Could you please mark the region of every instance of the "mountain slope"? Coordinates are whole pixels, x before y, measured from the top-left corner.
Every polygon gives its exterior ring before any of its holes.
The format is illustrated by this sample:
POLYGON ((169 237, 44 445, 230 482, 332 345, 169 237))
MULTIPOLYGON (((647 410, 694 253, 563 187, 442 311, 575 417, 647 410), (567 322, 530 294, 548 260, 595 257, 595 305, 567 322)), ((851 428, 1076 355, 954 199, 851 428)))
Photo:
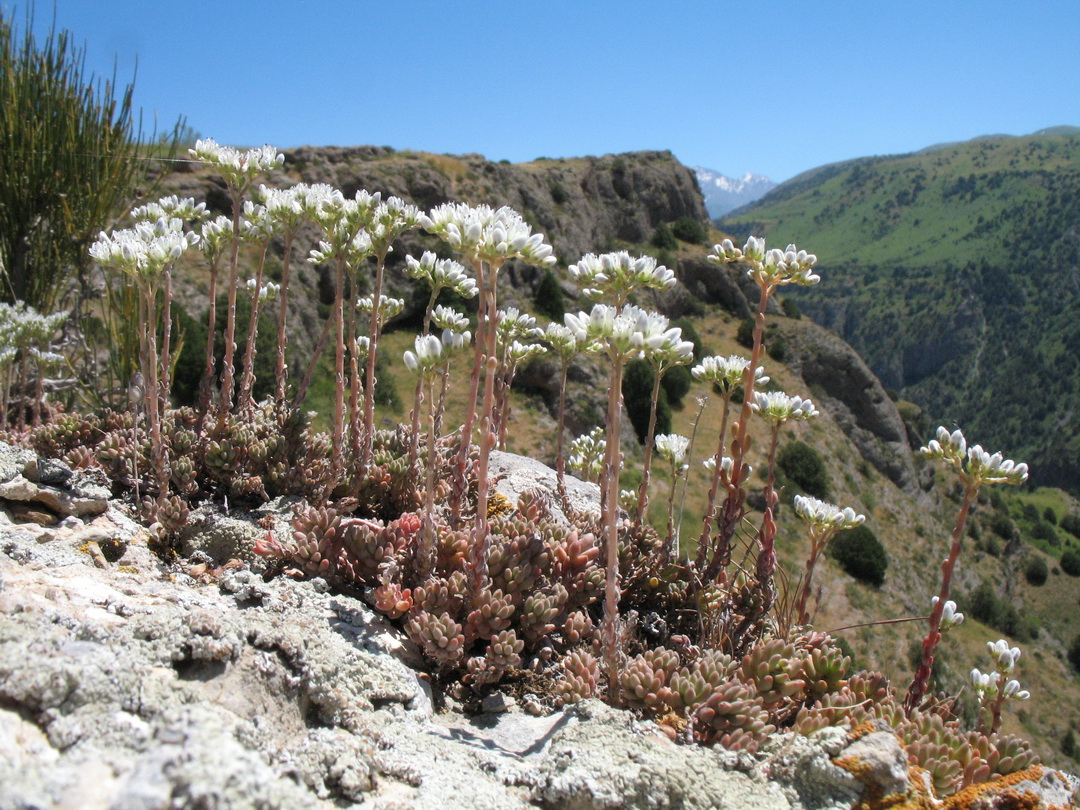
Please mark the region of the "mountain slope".
POLYGON ((984 138, 909 155, 866 158, 820 167, 782 184, 748 210, 721 222, 733 234, 763 233, 773 246, 793 242, 818 254, 826 285, 796 292, 800 306, 821 323, 839 332, 859 350, 886 384, 948 424, 955 420, 982 444, 1031 462, 1036 480, 1080 490, 1080 165, 1080 134, 1062 134, 984 138))

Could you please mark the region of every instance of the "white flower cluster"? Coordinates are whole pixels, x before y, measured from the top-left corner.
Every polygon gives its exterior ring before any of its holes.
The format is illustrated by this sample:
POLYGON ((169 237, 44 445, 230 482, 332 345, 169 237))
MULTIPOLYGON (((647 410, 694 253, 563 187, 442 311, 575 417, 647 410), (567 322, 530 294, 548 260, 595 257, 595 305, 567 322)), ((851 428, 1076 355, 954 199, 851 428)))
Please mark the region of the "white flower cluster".
MULTIPOLYGON (((264 281, 259 288, 259 304, 274 300, 280 292, 280 285, 270 281, 264 281)), ((254 296, 257 285, 256 279, 249 279, 245 282, 249 295, 254 296)))
POLYGON ((726 239, 720 244, 714 245, 713 252, 706 258, 713 263, 724 263, 734 261, 745 261, 751 264, 746 274, 760 283, 772 287, 793 283, 807 286, 815 284, 820 281, 820 277, 811 271, 818 258, 790 243, 784 250, 777 249, 765 250, 765 242, 763 238, 750 236, 742 249, 736 248, 730 239, 726 239))
POLYGON ((671 464, 673 468, 680 470, 685 467, 684 463, 689 445, 689 438, 676 434, 661 434, 656 436, 654 440, 657 452, 662 457, 671 464))
POLYGON ((794 508, 799 517, 815 529, 836 531, 855 527, 865 522, 865 516, 857 513, 850 507, 841 508, 813 497, 800 495, 795 495, 794 500, 794 508))
POLYGON ((414 351, 406 351, 403 356, 403 361, 409 370, 415 372, 430 373, 450 360, 453 355, 468 346, 471 340, 471 333, 467 331, 459 333, 447 329, 443 331, 441 338, 434 335, 418 335, 414 341, 414 351))
POLYGON ((971 484, 994 483, 1022 484, 1028 478, 1028 468, 1026 464, 1004 459, 1001 453, 988 454, 980 445, 968 446, 962 432, 958 429, 951 433, 944 427, 939 427, 936 439, 930 441, 921 451, 924 456, 933 460, 942 460, 956 468, 963 480, 971 484))
POLYGON ((155 221, 159 219, 164 219, 176 218, 191 222, 204 220, 208 215, 205 203, 196 204, 194 198, 179 198, 174 194, 142 206, 134 208, 131 212, 132 218, 137 221, 155 221))
MULTIPOLYGON (((939 631, 945 632, 963 623, 965 618, 964 614, 958 611, 956 603, 951 600, 947 600, 944 605, 939 627, 939 631)), ((936 607, 940 599, 937 595, 931 599, 932 607, 936 607)))
POLYGON ((89 249, 90 256, 102 266, 115 267, 144 285, 153 284, 164 270, 178 259, 189 248, 198 243, 200 236, 191 232, 184 232, 182 220, 175 218, 164 218, 153 222, 137 222, 133 228, 116 230, 109 234, 102 232, 89 249))
MULTIPOLYGON (((589 313, 567 313, 563 320, 579 344, 600 343, 612 358, 619 357, 624 360, 637 359, 647 350, 658 350, 666 345, 674 345, 680 353, 685 351, 681 346, 681 330, 668 330, 667 319, 656 313, 651 313, 632 305, 624 306, 620 312, 615 306, 596 304, 589 313)), ((692 356, 692 343, 688 349, 692 356)))
POLYGON ((231 220, 225 216, 219 216, 202 224, 200 239, 198 245, 203 254, 212 262, 218 258, 229 244, 233 233, 231 220))
POLYGON ((607 446, 603 427, 596 427, 589 434, 585 434, 574 440, 571 444, 568 462, 571 469, 580 472, 587 480, 594 481, 598 479, 602 472, 603 457, 607 446))
POLYGON ((401 233, 417 226, 420 221, 420 210, 415 206, 405 202, 399 198, 391 196, 377 206, 369 230, 371 240, 377 251, 387 252, 392 249, 391 244, 401 233))
POLYGON ((544 336, 544 330, 537 327, 535 318, 527 314, 520 312, 516 307, 510 307, 506 309, 497 311, 496 331, 499 344, 504 346, 521 339, 538 339, 544 336))
POLYGON ((632 258, 626 250, 598 255, 590 253, 586 254, 575 264, 568 266, 569 273, 576 283, 583 288, 583 293, 590 298, 597 298, 609 294, 620 305, 632 292, 640 288, 669 289, 675 286, 676 280, 674 273, 648 256, 632 258))
POLYGON ((21 301, 13 305, 0 302, 0 367, 4 366, 14 359, 20 348, 24 349, 39 362, 53 364, 63 360, 62 356, 48 350, 47 347, 56 332, 68 317, 68 310, 45 315, 21 301))
MULTIPOLYGON (((724 456, 721 460, 721 470, 730 478, 733 466, 733 461, 730 457, 724 456)), ((716 461, 715 456, 710 456, 702 461, 702 466, 711 473, 715 471, 716 467, 716 461)), ((743 463, 744 473, 743 480, 748 479, 753 470, 753 466, 743 463)))
POLYGON ((545 243, 543 234, 532 234, 532 229, 517 212, 506 206, 496 209, 486 205, 473 206, 463 203, 446 203, 435 208, 428 214, 418 216, 419 224, 426 230, 436 235, 471 259, 483 260, 499 266, 510 258, 519 258, 533 266, 550 266, 556 262, 551 246, 545 243))
MULTIPOLYGON (((736 355, 727 356, 711 356, 703 358, 699 364, 691 369, 691 373, 696 380, 717 385, 726 391, 730 390, 741 382, 745 369, 751 364, 749 359, 736 355)), ((755 370, 755 386, 768 384, 770 378, 764 374, 764 368, 759 365, 755 370)))
MULTIPOLYGON (((389 320, 402 312, 404 308, 404 299, 385 296, 381 296, 379 304, 379 323, 384 324, 389 320)), ((356 306, 358 311, 370 315, 374 307, 373 296, 365 296, 359 298, 356 306)))
POLYGON ((327 241, 320 241, 319 248, 311 251, 308 261, 317 265, 343 256, 354 267, 371 253, 373 248, 371 236, 366 230, 374 219, 381 200, 381 193, 372 194, 361 188, 352 199, 347 199, 338 189, 310 187, 303 197, 303 203, 308 214, 323 230, 327 237, 327 241))
POLYGON ((435 253, 426 250, 419 261, 410 255, 406 256, 405 274, 411 278, 425 280, 431 288, 433 297, 443 289, 449 289, 465 298, 473 298, 477 293, 477 286, 475 280, 468 276, 464 266, 450 259, 438 259, 435 253))
POLYGON ((437 329, 444 330, 448 330, 458 333, 463 333, 468 329, 469 321, 467 317, 451 307, 441 305, 437 305, 432 312, 432 323, 437 329))
POLYGON ((780 424, 793 419, 804 420, 818 416, 819 412, 814 406, 810 399, 804 399, 796 395, 788 395, 782 392, 764 392, 754 391, 754 401, 751 405, 752 409, 766 418, 780 424))
POLYGON ((983 673, 977 668, 972 669, 971 676, 973 687, 982 700, 991 700, 998 697, 998 690, 1001 689, 1004 699, 1027 700, 1031 694, 1026 690, 1022 690, 1017 680, 1008 678, 1012 673, 1021 654, 1019 647, 1009 647, 1007 640, 1001 639, 995 642, 987 642, 988 650, 995 664, 996 672, 983 673), (1004 680, 1004 687, 1000 686, 1004 680))
POLYGON ((269 145, 243 151, 235 148, 220 145, 211 139, 199 139, 189 151, 194 158, 213 165, 233 190, 242 191, 258 176, 284 164, 284 155, 269 145))
POLYGON ((692 342, 683 340, 681 327, 670 327, 668 319, 664 315, 654 312, 646 312, 648 323, 644 333, 643 353, 646 359, 655 366, 664 370, 676 365, 685 365, 693 361, 694 346, 692 342))

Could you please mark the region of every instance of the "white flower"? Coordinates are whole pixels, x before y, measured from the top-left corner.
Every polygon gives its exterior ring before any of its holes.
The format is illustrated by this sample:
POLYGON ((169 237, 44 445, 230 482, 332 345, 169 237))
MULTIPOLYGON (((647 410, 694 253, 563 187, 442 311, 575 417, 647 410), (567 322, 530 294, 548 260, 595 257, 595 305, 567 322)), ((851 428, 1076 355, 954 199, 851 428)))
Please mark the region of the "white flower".
POLYGON ((997 694, 1000 675, 996 672, 988 673, 982 673, 978 668, 972 668, 970 675, 974 690, 981 700, 994 699, 997 694))
MULTIPOLYGON (((733 466, 733 461, 730 457, 724 456, 721 460, 721 470, 730 478, 733 466)), ((702 465, 708 472, 714 472, 716 467, 716 461, 715 456, 710 456, 702 461, 702 465)), ((744 463, 743 466, 745 470, 743 477, 744 480, 749 478, 753 470, 752 466, 744 463)))
MULTIPOLYGON (((266 280, 259 288, 259 299, 260 303, 272 300, 277 297, 280 290, 280 285, 266 280)), ((254 296, 257 283, 256 279, 248 279, 246 282, 246 287, 250 295, 254 296)))
POLYGON ((550 266, 556 262, 550 245, 545 243, 543 234, 532 234, 531 229, 518 212, 506 206, 496 209, 483 205, 474 207, 464 203, 446 203, 435 208, 427 215, 420 215, 418 221, 426 230, 437 235, 468 258, 486 261, 498 267, 510 258, 518 258, 533 266, 550 266))
POLYGON ((420 335, 415 338, 414 343, 415 352, 406 351, 403 356, 403 360, 407 368, 411 371, 419 370, 425 372, 432 370, 441 364, 443 360, 442 354, 443 344, 439 338, 433 335, 420 335))
POLYGON ((1003 692, 1005 699, 1026 700, 1030 698, 1030 692, 1026 690, 1022 690, 1018 681, 1013 679, 1006 682, 1003 692))
POLYGON ((188 221, 200 221, 207 216, 206 203, 200 203, 196 205, 194 198, 179 198, 175 195, 171 195, 133 209, 131 213, 132 218, 137 221, 154 221, 164 218, 176 218, 188 221))
MULTIPOLYGON (((383 324, 403 311, 404 305, 404 299, 382 296, 381 295, 379 305, 379 323, 383 324)), ((373 296, 364 296, 357 300, 357 310, 364 313, 370 314, 374 307, 373 296)))
POLYGON ((1001 453, 988 454, 980 445, 969 447, 959 428, 951 433, 944 427, 938 427, 936 439, 930 441, 920 452, 929 459, 945 461, 956 469, 964 481, 970 484, 995 483, 1021 484, 1028 479, 1028 468, 1026 464, 1004 459, 1001 453))
POLYGON ((506 345, 520 338, 528 338, 537 339, 543 336, 543 330, 537 327, 535 318, 525 313, 521 313, 517 308, 511 307, 505 310, 498 310, 497 315, 496 331, 500 344, 506 345))
MULTIPOLYGON (((699 364, 691 369, 691 373, 695 379, 720 386, 725 392, 729 391, 735 386, 741 383, 744 372, 750 363, 750 359, 735 355, 727 356, 710 356, 703 358, 699 364)), ((765 375, 763 366, 758 366, 755 370, 755 386, 764 385, 771 379, 765 375)))
POLYGON ((166 268, 172 264, 188 249, 199 242, 199 235, 190 232, 184 233, 182 220, 173 218, 168 219, 162 218, 153 223, 142 221, 130 229, 115 230, 111 235, 102 232, 89 249, 90 256, 102 266, 115 267, 144 285, 152 285, 166 268))
POLYGON ((202 224, 201 237, 199 244, 200 250, 212 261, 219 257, 230 243, 233 235, 232 222, 228 217, 219 216, 202 224))
POLYGON ((478 292, 475 280, 468 276, 464 266, 450 259, 439 260, 433 252, 425 251, 419 261, 410 255, 406 256, 405 274, 412 278, 425 280, 431 288, 431 295, 436 297, 443 288, 450 289, 465 298, 473 298, 478 292))
POLYGON ((606 450, 606 441, 603 427, 596 427, 590 433, 580 436, 571 443, 568 463, 571 469, 582 473, 589 480, 596 480, 602 472, 602 460, 606 450))
POLYGON ((244 190, 257 176, 284 164, 284 155, 269 145, 243 151, 231 147, 221 146, 211 139, 199 139, 189 152, 197 159, 215 166, 233 190, 244 190))
POLYGON ((724 263, 734 261, 745 261, 750 264, 746 274, 760 283, 772 287, 792 283, 808 286, 820 282, 820 277, 811 272, 817 260, 816 256, 789 244, 785 250, 773 249, 766 252, 764 239, 751 236, 741 250, 734 247, 729 239, 725 239, 720 245, 714 245, 712 253, 708 256, 708 260, 714 263, 724 263))
POLYGON ((830 530, 835 531, 852 528, 862 524, 865 520, 865 516, 857 513, 849 507, 841 508, 834 505, 809 496, 796 495, 794 499, 794 508, 799 517, 812 526, 820 530, 830 530))
POLYGON ((659 455, 670 463, 673 467, 678 468, 683 465, 689 445, 689 438, 676 434, 660 434, 655 437, 654 442, 659 455))
POLYGON ((987 647, 990 654, 994 660, 998 670, 1007 675, 1011 674, 1015 665, 1021 654, 1019 647, 1009 647, 1008 643, 1005 639, 1000 639, 996 642, 987 642, 987 647))
POLYGON ((469 324, 468 318, 451 307, 441 305, 437 305, 432 312, 431 322, 437 329, 448 330, 459 333, 465 332, 468 328, 469 324))
POLYGON ((575 264, 568 268, 571 276, 588 297, 596 298, 602 295, 610 295, 617 304, 622 304, 633 291, 644 288, 669 289, 676 285, 676 279, 674 273, 648 256, 633 258, 625 251, 597 255, 590 253, 585 255, 575 264))
POLYGON ((524 344, 515 340, 509 346, 507 352, 507 359, 513 365, 517 365, 535 356, 539 356, 547 351, 547 348, 541 344, 524 344))
MULTIPOLYGON (((957 606, 955 602, 951 600, 947 600, 944 606, 940 622, 939 631, 944 632, 963 623, 965 617, 963 613, 956 610, 957 606)), ((940 599, 937 595, 932 598, 932 607, 936 607, 940 599)))
POLYGON ((789 420, 796 419, 805 420, 819 415, 811 400, 802 398, 796 395, 788 395, 782 392, 769 392, 765 393, 754 391, 754 401, 751 405, 754 411, 769 419, 781 424, 789 420))

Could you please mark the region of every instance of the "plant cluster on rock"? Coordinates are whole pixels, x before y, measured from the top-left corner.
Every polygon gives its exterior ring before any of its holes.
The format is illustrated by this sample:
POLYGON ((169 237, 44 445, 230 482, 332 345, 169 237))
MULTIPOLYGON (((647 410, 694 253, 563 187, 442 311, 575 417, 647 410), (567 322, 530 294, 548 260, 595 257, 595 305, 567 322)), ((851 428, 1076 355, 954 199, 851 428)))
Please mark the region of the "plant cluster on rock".
MULTIPOLYGON (((819 415, 810 398, 762 389, 769 298, 784 284, 814 285, 816 257, 794 247, 769 250, 754 236, 740 249, 726 239, 709 255, 712 263, 744 265, 760 297, 747 334, 751 357, 702 357, 690 377, 710 383, 722 402, 724 424, 718 436, 703 437, 712 481, 697 548, 680 548, 670 493, 666 536, 646 522, 653 445, 678 482, 692 455, 692 440, 656 431, 662 378, 668 370, 695 362, 694 346, 666 317, 633 304, 641 292, 674 287, 674 273, 651 258, 622 252, 587 254, 569 268, 570 277, 595 304, 544 331, 528 314, 498 306, 498 272, 511 261, 552 269, 552 247, 514 210, 447 202, 425 213, 400 200, 361 190, 350 197, 328 186, 261 187, 248 199, 257 177, 283 160, 270 146, 244 152, 200 140, 192 154, 221 172, 233 204, 232 217, 207 222, 204 205, 171 198, 136 211, 134 226, 101 235, 91 252, 96 261, 118 268, 139 293, 140 375, 132 384, 132 409, 85 416, 59 411, 35 427, 9 419, 5 436, 77 467, 104 469, 117 493, 130 496, 160 547, 168 550, 195 506, 210 499, 252 504, 283 495, 296 497, 291 534, 268 532, 255 548, 282 574, 321 577, 338 588, 359 589, 419 647, 439 686, 481 693, 494 684, 543 684, 551 706, 596 696, 654 719, 674 738, 753 753, 773 731, 884 721, 904 739, 911 762, 929 770, 940 794, 1026 768, 1036 760, 1024 742, 1000 734, 996 724, 964 732, 950 702, 925 696, 940 634, 963 619, 947 597, 968 509, 981 483, 1021 482, 1027 468, 967 445, 961 434, 942 431, 924 452, 956 468, 966 493, 941 591, 933 604, 922 661, 905 699, 879 674, 851 672, 851 661, 831 637, 808 626, 805 605, 816 560, 836 531, 861 524, 863 516, 811 497, 795 504, 810 530, 805 586, 793 618, 779 599, 775 537, 782 434, 788 424, 819 415), (570 460, 594 471, 601 486, 599 514, 574 511, 565 494, 561 443, 556 492, 531 491, 512 504, 491 492, 490 454, 505 441, 515 368, 534 354, 551 350, 565 363, 578 352, 599 355, 610 367, 606 423, 570 460), (333 303, 322 335, 334 351, 334 400, 330 431, 317 433, 301 407, 314 367, 294 375, 285 363, 288 266, 273 286, 259 271, 245 284, 237 276, 237 254, 244 239, 263 254, 271 238, 290 239, 299 227, 319 228, 324 238, 309 260, 332 268, 333 303), (431 290, 422 330, 403 362, 417 377, 410 422, 388 431, 374 427, 373 408, 382 326, 402 302, 381 294, 385 259, 399 235, 418 226, 442 240, 454 258, 410 257, 408 272, 431 290), (212 326, 197 406, 171 408, 170 278, 177 259, 195 247, 205 252, 214 287, 220 262, 227 275, 225 354, 218 374, 212 326), (651 394, 640 401, 647 446, 640 491, 620 491, 622 397, 628 368, 640 359, 652 366, 651 394), (280 298, 274 394, 261 403, 252 397, 258 307, 280 298), (767 437, 763 517, 749 530, 750 420, 761 421, 767 437), (464 418, 451 421, 446 396, 454 368, 469 367, 464 418), (480 300, 474 332, 462 313, 435 304, 441 287, 480 300), (238 296, 251 299, 247 347, 234 378, 238 296), (360 274, 371 275, 370 297, 359 296, 360 274)), ((826 484, 804 454, 783 468, 813 494, 824 497, 826 484)))

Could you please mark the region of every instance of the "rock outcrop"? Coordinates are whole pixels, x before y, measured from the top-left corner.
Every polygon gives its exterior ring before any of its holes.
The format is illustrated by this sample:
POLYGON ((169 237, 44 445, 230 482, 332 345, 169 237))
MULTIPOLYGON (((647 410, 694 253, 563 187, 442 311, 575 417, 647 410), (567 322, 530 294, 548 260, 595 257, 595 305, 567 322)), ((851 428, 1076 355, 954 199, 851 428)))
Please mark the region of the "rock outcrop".
MULTIPOLYGON (((485 713, 465 712, 466 695, 439 694, 436 712, 426 677, 415 671, 416 649, 357 595, 332 591, 323 580, 265 579, 241 561, 221 565, 202 549, 245 549, 244 516, 206 511, 188 541, 201 561, 162 562, 147 549, 145 531, 114 502, 93 519, 70 516, 54 528, 15 523, 0 509, 0 808, 399 808, 773 808, 781 810, 900 806, 956 808, 974 806, 1072 807, 1075 784, 1059 772, 1036 767, 942 804, 934 800, 893 733, 880 729, 827 729, 811 736, 776 735, 757 756, 673 743, 654 725, 593 700, 549 714, 526 693, 517 700, 498 692, 483 703, 485 713), (90 531, 123 539, 123 556, 102 566, 80 539, 90 531)), ((500 476, 518 488, 534 462, 499 456, 500 476)), ((26 460, 3 468, 11 476, 25 468, 26 460)), ((540 470, 537 484, 552 477, 540 470)))
POLYGON ((854 349, 836 334, 808 320, 778 319, 773 334, 783 339, 785 348, 784 362, 801 376, 814 395, 814 401, 829 412, 866 460, 903 490, 911 494, 918 490, 918 479, 904 421, 880 381, 854 349))

